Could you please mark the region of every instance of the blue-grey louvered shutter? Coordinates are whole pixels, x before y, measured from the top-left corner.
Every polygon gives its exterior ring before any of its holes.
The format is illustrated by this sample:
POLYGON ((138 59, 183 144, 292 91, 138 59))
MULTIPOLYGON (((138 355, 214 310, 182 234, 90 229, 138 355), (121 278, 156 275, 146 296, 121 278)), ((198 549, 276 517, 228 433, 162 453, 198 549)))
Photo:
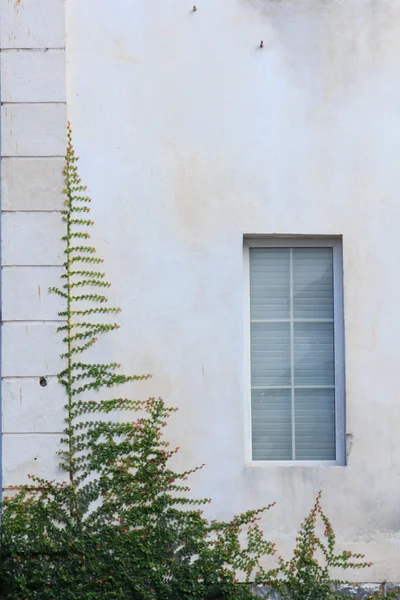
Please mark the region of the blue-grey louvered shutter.
POLYGON ((333 300, 333 248, 318 247, 308 248, 250 248, 251 379, 252 393, 252 438, 253 460, 335 460, 334 323, 333 300))

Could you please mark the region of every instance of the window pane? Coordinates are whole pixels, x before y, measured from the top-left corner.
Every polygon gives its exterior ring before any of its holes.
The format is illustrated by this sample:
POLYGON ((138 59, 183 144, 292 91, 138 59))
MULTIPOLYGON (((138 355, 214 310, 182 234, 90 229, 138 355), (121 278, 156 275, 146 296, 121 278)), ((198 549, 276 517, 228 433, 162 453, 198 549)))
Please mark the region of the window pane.
POLYGON ((288 319, 290 315, 290 250, 287 248, 254 248, 250 250, 250 301, 251 319, 288 319))
POLYGON ((294 322, 294 380, 295 386, 303 385, 334 385, 334 330, 333 323, 298 323, 294 322))
POLYGON ((333 252, 332 248, 293 248, 293 289, 294 297, 293 301, 294 319, 333 319, 333 252))
POLYGON ((335 460, 335 394, 333 389, 307 390, 301 390, 295 389, 295 434, 296 460, 335 460))
POLYGON ((251 386, 283 386, 291 384, 290 351, 290 323, 251 323, 251 386))
POLYGON ((292 460, 292 426, 291 403, 291 389, 286 390, 252 390, 252 424, 253 438, 252 442, 253 460, 292 460))
POLYGON ((256 248, 250 250, 251 363, 253 460, 336 460, 335 333, 333 247, 308 247, 296 246, 256 248))

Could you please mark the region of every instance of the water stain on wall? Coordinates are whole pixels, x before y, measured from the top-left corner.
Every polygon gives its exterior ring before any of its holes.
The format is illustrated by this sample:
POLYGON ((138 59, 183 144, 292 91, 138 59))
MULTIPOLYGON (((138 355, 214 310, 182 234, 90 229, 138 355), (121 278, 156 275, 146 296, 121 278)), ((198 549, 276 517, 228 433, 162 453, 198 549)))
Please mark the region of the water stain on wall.
POLYGON ((212 227, 213 222, 216 218, 218 210, 217 202, 215 202, 215 192, 213 184, 213 177, 207 170, 207 166, 201 158, 195 154, 190 152, 181 157, 175 152, 175 165, 173 177, 174 203, 177 212, 178 220, 180 224, 179 229, 185 238, 202 236, 208 232, 212 227))
POLYGON ((110 52, 111 58, 126 62, 133 64, 138 63, 137 58, 134 54, 130 52, 122 36, 116 36, 113 40, 110 52))
POLYGON ((339 99, 380 69, 385 59, 385 69, 390 62, 395 65, 396 58, 400 52, 400 38, 398 34, 400 23, 400 5, 393 0, 380 4, 373 1, 367 2, 342 3, 338 0, 330 2, 317 2, 313 0, 298 2, 291 0, 243 0, 269 22, 271 40, 265 42, 282 55, 291 77, 296 79, 299 86, 303 86, 318 94, 323 103, 339 99))

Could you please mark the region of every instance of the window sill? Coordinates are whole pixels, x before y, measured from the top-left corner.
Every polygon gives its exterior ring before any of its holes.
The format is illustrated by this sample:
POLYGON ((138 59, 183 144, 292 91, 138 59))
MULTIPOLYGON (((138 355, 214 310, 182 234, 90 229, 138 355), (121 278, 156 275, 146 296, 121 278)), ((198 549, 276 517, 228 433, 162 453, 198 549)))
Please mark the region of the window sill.
POLYGON ((323 467, 342 467, 346 466, 336 461, 327 461, 310 460, 306 461, 248 461, 246 464, 247 467, 264 468, 289 467, 293 468, 304 467, 310 468, 323 467))

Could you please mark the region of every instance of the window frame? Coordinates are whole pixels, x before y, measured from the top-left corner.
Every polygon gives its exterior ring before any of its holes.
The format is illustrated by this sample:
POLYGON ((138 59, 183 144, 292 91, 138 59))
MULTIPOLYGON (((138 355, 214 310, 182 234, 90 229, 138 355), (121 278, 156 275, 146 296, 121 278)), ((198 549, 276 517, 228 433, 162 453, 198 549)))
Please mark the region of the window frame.
POLYGON ((245 338, 244 342, 245 372, 245 463, 253 467, 271 467, 278 466, 299 467, 346 466, 346 458, 345 361, 344 305, 342 236, 336 236, 266 235, 264 236, 244 236, 243 245, 244 295, 244 328, 245 338), (329 247, 333 249, 333 282, 334 304, 334 354, 335 376, 335 429, 336 459, 332 461, 322 460, 308 460, 304 461, 288 460, 253 460, 252 453, 251 381, 250 296, 250 248, 280 248, 308 247, 329 247))

